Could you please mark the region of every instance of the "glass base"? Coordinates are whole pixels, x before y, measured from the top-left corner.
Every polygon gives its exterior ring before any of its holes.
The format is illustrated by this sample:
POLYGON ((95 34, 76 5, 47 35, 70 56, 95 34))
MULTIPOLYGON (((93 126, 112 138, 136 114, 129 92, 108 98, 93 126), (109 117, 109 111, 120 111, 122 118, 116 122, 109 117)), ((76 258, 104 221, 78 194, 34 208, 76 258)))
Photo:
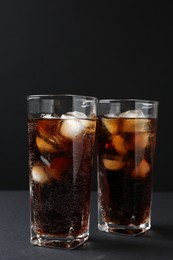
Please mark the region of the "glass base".
POLYGON ((105 232, 119 234, 133 236, 137 236, 145 232, 151 228, 151 224, 150 219, 149 221, 143 224, 141 224, 137 226, 129 226, 119 225, 111 223, 106 223, 98 224, 98 229, 105 232))
POLYGON ((77 236, 78 237, 69 236, 65 238, 64 237, 60 237, 45 235, 41 235, 34 233, 36 234, 32 234, 30 241, 32 245, 43 247, 55 248, 68 249, 74 249, 87 241, 89 237, 89 233, 87 233, 77 236))

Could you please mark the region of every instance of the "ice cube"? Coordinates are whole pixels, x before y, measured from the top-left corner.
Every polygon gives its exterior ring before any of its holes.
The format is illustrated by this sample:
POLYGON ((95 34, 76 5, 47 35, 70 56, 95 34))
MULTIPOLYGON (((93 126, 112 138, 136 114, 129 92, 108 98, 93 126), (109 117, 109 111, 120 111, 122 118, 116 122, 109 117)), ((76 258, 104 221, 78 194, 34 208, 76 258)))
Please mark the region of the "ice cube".
POLYGON ((95 131, 96 122, 89 119, 87 121, 87 116, 83 113, 81 112, 76 111, 72 112, 67 112, 66 114, 62 114, 61 117, 63 119, 76 119, 80 120, 81 123, 84 128, 89 128, 90 130, 93 129, 95 131))
POLYGON ((140 162, 140 164, 136 166, 134 170, 133 170, 131 175, 134 177, 146 177, 147 175, 150 171, 150 166, 148 162, 144 159, 140 162))
POLYGON ((134 142, 135 147, 141 149, 145 149, 145 148, 149 143, 149 133, 137 133, 136 135, 135 133, 134 142))
MULTIPOLYGON (((87 117, 84 113, 76 111, 72 111, 74 112, 67 112, 66 115, 72 116, 76 118, 81 119, 87 118, 87 117)), ((63 116, 62 114, 61 118, 63 116)))
POLYGON ((118 126, 119 120, 112 118, 102 118, 102 121, 105 126, 110 133, 112 134, 116 134, 118 131, 118 126))
POLYGON ((55 147, 51 144, 46 141, 42 138, 37 136, 36 139, 36 143, 38 148, 41 153, 46 153, 44 152, 51 153, 56 153, 57 151, 55 147))
POLYGON ((31 174, 32 174, 32 178, 35 182, 42 183, 46 183, 48 180, 49 179, 47 173, 45 171, 43 166, 39 165, 34 165, 36 166, 33 166, 31 174))
POLYGON ((89 120, 85 119, 81 119, 80 121, 83 127, 86 128, 87 132, 91 132, 90 133, 95 131, 96 125, 96 121, 89 120))
POLYGON ((149 119, 138 118, 134 119, 133 118, 129 119, 124 118, 122 124, 122 131, 125 132, 133 133, 138 132, 144 132, 149 131, 150 127, 150 126, 149 122, 150 123, 149 119))
POLYGON ((125 163, 123 162, 122 157, 115 157, 114 159, 110 159, 104 158, 103 161, 104 167, 109 170, 119 170, 124 167, 125 163))
POLYGON ((127 150, 127 145, 124 139, 121 135, 116 135, 113 139, 112 141, 113 143, 114 148, 116 149, 118 153, 126 154, 128 149, 127 150))
POLYGON ((58 115, 57 115, 54 113, 50 114, 46 114, 42 113, 40 117, 40 118, 47 119, 54 119, 59 118, 58 115))
POLYGON ((118 117, 129 118, 145 118, 145 116, 142 110, 131 110, 124 112, 118 115, 118 117))
POLYGON ((60 131, 63 136, 67 138, 72 139, 81 134, 83 129, 83 126, 81 122, 77 119, 72 116, 67 115, 63 115, 62 117, 64 120, 61 126, 60 131))
POLYGON ((58 134, 61 123, 61 120, 52 120, 46 119, 42 119, 38 121, 37 128, 39 133, 41 137, 45 139, 49 139, 49 141, 54 142, 55 142, 57 134, 58 134))
POLYGON ((110 118, 116 118, 117 116, 117 115, 113 113, 108 113, 110 114, 106 114, 103 116, 110 118))

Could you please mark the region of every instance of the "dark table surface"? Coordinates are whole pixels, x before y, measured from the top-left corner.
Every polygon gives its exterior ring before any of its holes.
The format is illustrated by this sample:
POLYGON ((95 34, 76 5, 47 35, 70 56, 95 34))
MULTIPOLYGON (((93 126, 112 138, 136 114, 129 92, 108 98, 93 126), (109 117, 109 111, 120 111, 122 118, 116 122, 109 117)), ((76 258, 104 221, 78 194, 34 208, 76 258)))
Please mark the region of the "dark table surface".
POLYGON ((173 259, 173 197, 173 193, 154 193, 153 197, 152 216, 152 227, 150 231, 138 237, 131 237, 120 235, 115 235, 102 232, 97 230, 97 213, 96 192, 92 192, 91 208, 90 237, 86 244, 81 246, 74 250, 42 248, 30 245, 29 238, 29 196, 28 191, 0 191, 0 198, 0 259, 5 260, 23 260, 32 259, 30 260, 49 259, 53 260, 61 259, 72 260, 79 259, 86 260, 95 259, 99 260, 106 259, 110 260, 115 259, 119 260, 124 259, 153 259, 151 260, 158 259, 173 259))

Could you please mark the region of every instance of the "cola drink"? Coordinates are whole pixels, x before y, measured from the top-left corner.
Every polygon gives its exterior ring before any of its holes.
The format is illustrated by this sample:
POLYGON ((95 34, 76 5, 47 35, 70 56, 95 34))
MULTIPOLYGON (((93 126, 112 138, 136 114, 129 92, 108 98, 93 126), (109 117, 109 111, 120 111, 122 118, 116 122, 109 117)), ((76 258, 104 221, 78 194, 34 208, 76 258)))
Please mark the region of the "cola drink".
POLYGON ((138 118, 130 117, 128 119, 128 113, 117 116, 113 115, 100 115, 98 118, 98 179, 99 185, 98 189, 99 213, 99 229, 108 232, 115 232, 135 235, 143 232, 150 228, 150 219, 152 198, 153 178, 153 159, 155 150, 156 138, 156 134, 157 118, 144 118, 144 116, 138 118))
POLYGON ((91 177, 93 158, 96 120, 83 118, 81 119, 75 117, 70 113, 67 115, 62 115, 60 118, 48 115, 35 119, 29 119, 28 124, 29 150, 30 187, 31 211, 31 219, 32 231, 35 235, 31 235, 31 243, 38 245, 40 240, 40 245, 46 245, 54 247, 55 242, 44 244, 44 238, 66 238, 66 244, 61 241, 60 245, 56 240, 58 247, 75 247, 75 239, 72 238, 88 237, 88 233, 90 212, 90 193, 91 177), (68 240, 72 239, 73 244, 68 244, 68 240))

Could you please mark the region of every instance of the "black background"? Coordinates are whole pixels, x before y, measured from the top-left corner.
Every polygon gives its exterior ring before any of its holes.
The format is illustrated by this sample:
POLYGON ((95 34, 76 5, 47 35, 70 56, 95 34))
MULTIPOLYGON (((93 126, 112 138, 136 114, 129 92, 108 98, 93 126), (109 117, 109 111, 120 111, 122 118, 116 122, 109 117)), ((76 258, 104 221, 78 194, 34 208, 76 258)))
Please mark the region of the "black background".
MULTIPOLYGON (((159 117, 157 147, 155 159, 154 187, 155 191, 173 191, 172 149, 173 145, 172 136, 172 98, 171 91, 173 84, 172 72, 173 68, 173 29, 172 24, 173 1, 130 1, 90 1, 70 0, 66 1, 48 0, 15 0, 0 1, 0 85, 1 89, 0 98, 1 123, 0 130, 0 160, 1 174, 0 189, 28 189, 27 144, 27 114, 26 95, 31 94, 53 94, 63 93, 89 95, 101 98, 133 98, 159 100, 159 117)), ((93 172, 93 189, 96 189, 96 166, 93 172)))

